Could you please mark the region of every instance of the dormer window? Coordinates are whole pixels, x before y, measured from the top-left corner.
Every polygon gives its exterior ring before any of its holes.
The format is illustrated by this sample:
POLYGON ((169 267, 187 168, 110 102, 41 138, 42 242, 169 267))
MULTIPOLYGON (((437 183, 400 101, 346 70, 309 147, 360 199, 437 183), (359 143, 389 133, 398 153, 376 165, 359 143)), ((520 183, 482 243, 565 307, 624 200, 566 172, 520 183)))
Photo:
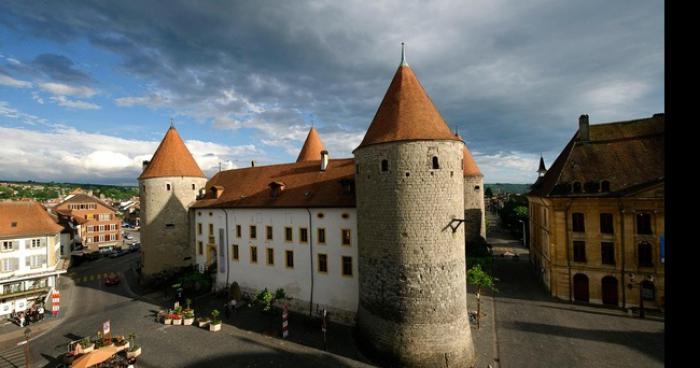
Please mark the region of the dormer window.
POLYGON ((432 169, 436 170, 439 169, 440 169, 439 160, 437 156, 433 156, 432 159, 432 169))
POLYGON ((574 182, 573 185, 573 192, 576 193, 581 193, 582 189, 581 183, 579 182, 574 182))
POLYGON ((210 187, 209 191, 212 199, 218 199, 221 195, 223 191, 223 187, 216 185, 211 187, 210 187))
POLYGON ((279 197, 279 196, 286 186, 283 182, 282 182, 274 181, 276 182, 272 182, 268 185, 270 188, 270 194, 272 198, 276 198, 279 197))
POLYGON ((11 227, 17 227, 17 222, 12 222, 11 225, 11 227))
POLYGON ((340 183, 343 189, 343 193, 346 194, 350 194, 354 193, 354 180, 350 179, 342 179, 341 178, 340 183))

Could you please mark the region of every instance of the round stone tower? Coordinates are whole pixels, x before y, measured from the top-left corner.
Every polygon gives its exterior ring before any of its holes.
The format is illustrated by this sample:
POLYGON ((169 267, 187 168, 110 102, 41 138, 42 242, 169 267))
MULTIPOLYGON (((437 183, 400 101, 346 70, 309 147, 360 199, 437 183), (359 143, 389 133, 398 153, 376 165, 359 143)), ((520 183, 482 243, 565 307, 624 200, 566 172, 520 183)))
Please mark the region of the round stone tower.
MULTIPOLYGON (((464 191, 464 215, 465 235, 467 243, 477 241, 480 237, 486 239, 485 208, 484 194, 485 192, 483 176, 465 143, 463 151, 464 191)), ((456 136, 461 139, 460 135, 456 136)))
POLYGON ((188 265, 194 262, 194 248, 190 235, 191 230, 190 217, 188 213, 189 207, 196 199, 199 190, 205 186, 207 179, 195 161, 174 127, 171 126, 156 151, 151 161, 144 162, 144 169, 139 178, 142 252, 141 250, 142 274, 146 279, 150 276, 166 269, 188 265))
POLYGON ((474 353, 468 317, 464 229, 455 219, 461 219, 464 213, 463 144, 450 130, 408 66, 402 53, 402 61, 374 118, 361 144, 354 152, 357 167, 356 188, 359 249, 359 303, 357 321, 358 341, 368 353, 386 365, 417 367, 468 367, 473 363, 474 353))

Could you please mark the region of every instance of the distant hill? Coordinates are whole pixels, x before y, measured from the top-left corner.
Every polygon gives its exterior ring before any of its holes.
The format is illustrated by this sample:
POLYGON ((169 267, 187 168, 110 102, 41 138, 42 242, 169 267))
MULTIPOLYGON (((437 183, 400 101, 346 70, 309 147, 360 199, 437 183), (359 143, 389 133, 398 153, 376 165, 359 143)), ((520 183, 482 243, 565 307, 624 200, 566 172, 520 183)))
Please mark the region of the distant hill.
POLYGON ((500 183, 490 184, 486 183, 488 184, 484 184, 485 188, 490 188, 494 194, 501 193, 506 193, 523 194, 529 192, 531 184, 518 184, 500 183))
POLYGON ((32 198, 41 201, 62 197, 79 188, 85 191, 92 191, 94 196, 99 197, 102 193, 106 198, 110 198, 116 201, 123 201, 139 194, 138 186, 124 186, 89 184, 63 183, 47 182, 49 183, 29 181, 24 182, 0 180, 0 200, 6 199, 32 198))

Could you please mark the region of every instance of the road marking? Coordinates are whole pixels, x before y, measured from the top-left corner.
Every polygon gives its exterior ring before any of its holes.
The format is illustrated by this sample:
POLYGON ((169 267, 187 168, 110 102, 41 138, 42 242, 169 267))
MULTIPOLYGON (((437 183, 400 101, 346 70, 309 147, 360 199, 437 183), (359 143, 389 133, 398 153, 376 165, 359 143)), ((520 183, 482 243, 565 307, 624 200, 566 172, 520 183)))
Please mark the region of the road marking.
POLYGON ((0 368, 11 368, 21 367, 25 366, 24 351, 23 347, 18 346, 11 349, 1 352, 0 353, 0 368))

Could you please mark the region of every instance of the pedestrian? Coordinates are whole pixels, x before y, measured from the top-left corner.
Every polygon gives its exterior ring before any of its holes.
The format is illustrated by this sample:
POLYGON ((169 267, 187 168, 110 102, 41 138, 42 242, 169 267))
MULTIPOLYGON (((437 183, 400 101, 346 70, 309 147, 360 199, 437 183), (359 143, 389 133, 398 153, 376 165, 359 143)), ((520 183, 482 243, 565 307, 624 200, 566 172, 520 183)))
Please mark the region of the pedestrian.
POLYGON ((19 325, 20 327, 24 327, 25 319, 24 313, 22 312, 20 312, 19 317, 19 325))
POLYGON ((39 320, 43 320, 44 319, 44 315, 45 311, 43 305, 40 305, 38 309, 39 320))

